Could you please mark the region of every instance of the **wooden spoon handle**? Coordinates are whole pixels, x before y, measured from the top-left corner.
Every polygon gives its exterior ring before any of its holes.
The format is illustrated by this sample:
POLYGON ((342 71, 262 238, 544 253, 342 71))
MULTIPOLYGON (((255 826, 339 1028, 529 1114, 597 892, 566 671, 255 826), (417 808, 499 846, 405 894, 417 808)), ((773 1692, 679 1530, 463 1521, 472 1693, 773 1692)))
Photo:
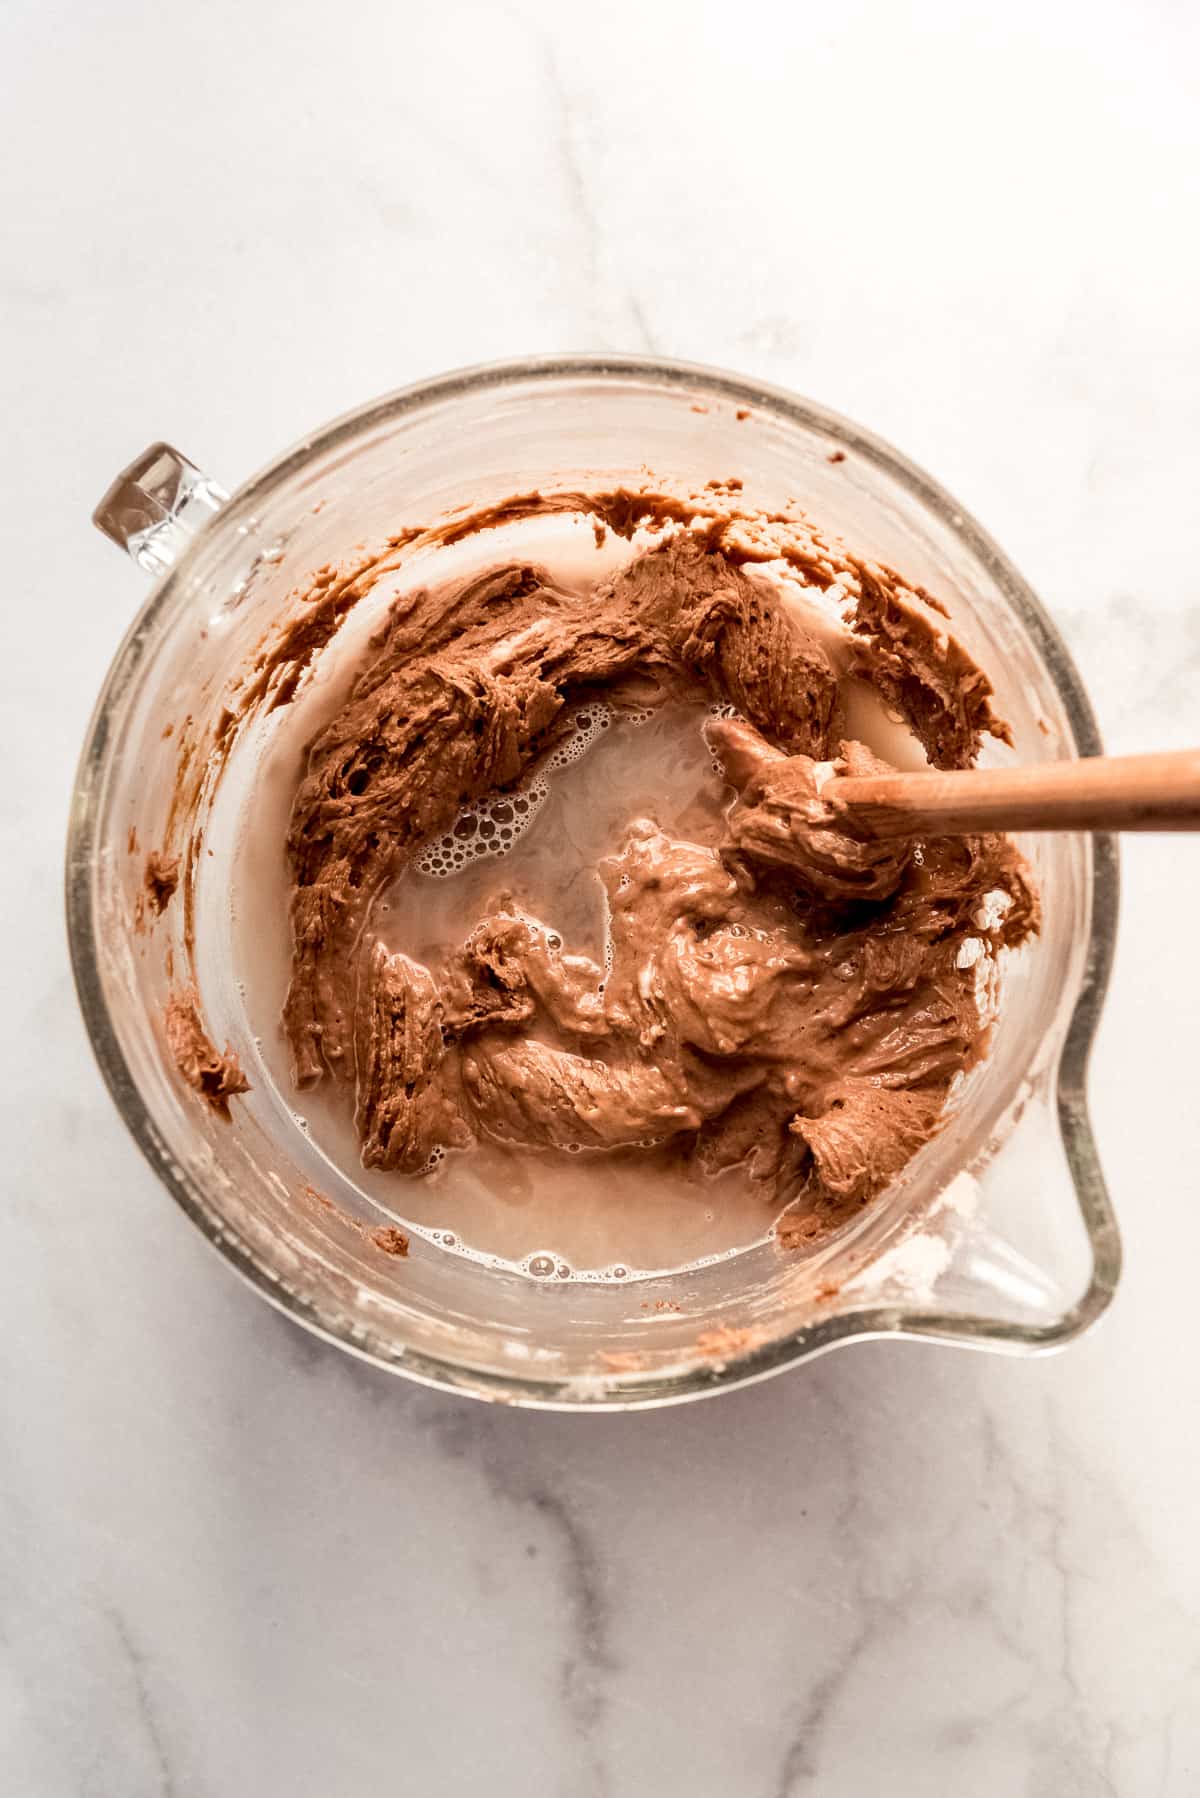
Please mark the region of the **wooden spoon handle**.
POLYGON ((878 837, 957 835, 993 831, 1059 830, 1076 831, 1200 831, 1200 749, 1112 758, 1102 757, 1001 769, 905 772, 869 777, 830 777, 820 794, 860 830, 878 837))

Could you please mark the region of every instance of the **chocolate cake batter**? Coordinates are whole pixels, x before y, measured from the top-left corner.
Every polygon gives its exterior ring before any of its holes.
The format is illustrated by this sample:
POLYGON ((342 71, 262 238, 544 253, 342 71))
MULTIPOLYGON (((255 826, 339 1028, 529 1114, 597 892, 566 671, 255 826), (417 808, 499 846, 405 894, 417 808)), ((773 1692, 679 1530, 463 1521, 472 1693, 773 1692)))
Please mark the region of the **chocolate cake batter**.
POLYGON ((229 1098, 250 1090, 236 1054, 228 1045, 223 1053, 216 1049, 203 1026, 196 994, 190 990, 170 997, 164 1016, 164 1027, 170 1051, 183 1078, 219 1117, 229 1120, 229 1098))
MULTIPOLYGON (((986 731, 1005 738, 986 677, 942 626, 935 601, 854 557, 814 547, 822 581, 840 580, 849 596, 845 653, 837 664, 752 564, 770 557, 747 536, 679 510, 657 521, 665 538, 587 594, 558 583, 547 569, 521 564, 396 600, 342 709, 311 744, 288 830, 294 956, 283 1022, 297 1084, 331 1078, 351 1092, 364 1163, 416 1175, 484 1140, 566 1155, 669 1146, 697 1175, 740 1166, 775 1201, 798 1199, 780 1235, 791 1241, 823 1234, 881 1191, 937 1128, 952 1081, 987 1050, 979 976, 1002 947, 1020 945, 1037 927, 1037 901, 1018 853, 1000 836, 883 845, 860 840, 820 799, 819 765, 838 762, 854 773, 881 765, 843 729, 847 678, 867 679, 906 721, 937 767, 969 766, 986 731), (435 966, 386 949, 372 911, 384 887, 426 842, 451 828, 463 808, 534 776, 569 730, 574 710, 599 695, 618 713, 707 698, 727 713, 706 727, 733 797, 720 842, 683 841, 639 817, 596 870, 608 902, 609 965, 572 953, 555 926, 502 895, 435 966)), ((604 528, 632 536, 640 513, 631 496, 564 497, 604 528)), ((314 619, 346 590, 325 586, 314 619)))

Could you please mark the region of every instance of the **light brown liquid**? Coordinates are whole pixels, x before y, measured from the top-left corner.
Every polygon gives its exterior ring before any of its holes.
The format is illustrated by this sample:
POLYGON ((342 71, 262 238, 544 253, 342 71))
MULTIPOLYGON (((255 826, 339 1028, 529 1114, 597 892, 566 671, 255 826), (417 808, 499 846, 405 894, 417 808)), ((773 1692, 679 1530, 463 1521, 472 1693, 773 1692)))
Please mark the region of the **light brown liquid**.
POLYGON ((713 845, 720 839, 723 807, 729 797, 700 731, 707 706, 672 706, 634 723, 594 704, 583 708, 585 748, 569 765, 526 784, 546 795, 521 834, 501 853, 475 859, 448 877, 431 877, 410 864, 376 907, 373 922, 388 947, 430 964, 457 945, 501 896, 510 895, 520 909, 558 931, 567 951, 605 960, 608 914, 596 864, 618 849, 633 819, 645 816, 680 838, 713 845))
MULTIPOLYGON (((567 1154, 483 1144, 450 1155, 422 1178, 362 1169, 350 1095, 327 1080, 303 1095, 292 1090, 278 1020, 287 984, 290 947, 284 838, 306 743, 339 707, 358 659, 352 642, 276 726, 244 818, 234 865, 234 952, 265 1071, 317 1148, 389 1219, 451 1247, 548 1277, 617 1278, 684 1267, 744 1250, 768 1235, 780 1208, 737 1169, 710 1179, 681 1165, 668 1149, 567 1154)), ((560 934, 565 950, 605 962, 608 911, 596 864, 618 848, 632 820, 646 817, 674 835, 709 845, 719 840, 723 808, 730 798, 700 731, 710 707, 680 704, 631 720, 598 702, 581 708, 573 743, 520 789, 521 805, 485 805, 399 875, 373 908, 370 929, 390 947, 435 967, 504 896, 560 934), (449 873, 420 872, 421 864, 462 864, 449 873)), ((527 558, 545 562, 561 582, 588 584, 612 570, 613 544, 592 553, 581 532, 558 521, 492 535, 474 566, 527 558)), ((853 682, 851 729, 894 761, 912 762, 912 740, 893 724, 870 689, 853 682)), ((827 614, 822 634, 835 647, 839 624, 827 614)), ((472 564, 459 552, 453 574, 472 572, 472 564)), ((801 598, 806 623, 819 600, 801 598)))

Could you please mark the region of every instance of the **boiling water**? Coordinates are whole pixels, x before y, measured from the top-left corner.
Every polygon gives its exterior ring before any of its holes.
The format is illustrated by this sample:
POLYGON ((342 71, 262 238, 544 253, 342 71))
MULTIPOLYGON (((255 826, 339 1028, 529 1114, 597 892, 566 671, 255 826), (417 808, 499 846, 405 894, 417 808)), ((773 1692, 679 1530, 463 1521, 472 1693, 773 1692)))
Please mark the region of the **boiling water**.
MULTIPOLYGON (((485 1144, 448 1157, 421 1179, 361 1168, 350 1096, 327 1081, 302 1094, 292 1090, 279 1018, 288 978, 287 874, 284 847, 288 815, 308 742, 343 702, 379 608, 351 621, 301 700, 275 716, 240 827, 233 869, 234 958, 264 1077, 274 1085, 315 1146, 380 1214, 455 1251, 522 1268, 536 1278, 616 1279, 690 1266, 747 1249, 770 1233, 777 1211, 737 1169, 711 1180, 689 1172, 669 1149, 568 1155, 485 1144)), ((604 962, 607 905, 595 865, 618 847, 633 818, 647 817, 675 836, 714 844, 729 797, 700 731, 709 706, 678 705, 630 718, 596 701, 578 708, 566 741, 519 790, 476 805, 400 874, 375 905, 371 927, 390 948, 435 966, 503 896, 556 931, 566 950, 604 962)), ((508 558, 542 560, 562 584, 594 582, 630 552, 629 546, 595 548, 589 528, 556 519, 491 535, 483 555, 471 544, 436 562, 437 579, 456 578, 508 558)), ((850 728, 891 760, 912 763, 914 745, 866 688, 852 694, 850 728)), ((836 647, 837 623, 824 614, 821 633, 836 647)), ((794 599, 811 620, 813 601, 801 593, 794 599)))

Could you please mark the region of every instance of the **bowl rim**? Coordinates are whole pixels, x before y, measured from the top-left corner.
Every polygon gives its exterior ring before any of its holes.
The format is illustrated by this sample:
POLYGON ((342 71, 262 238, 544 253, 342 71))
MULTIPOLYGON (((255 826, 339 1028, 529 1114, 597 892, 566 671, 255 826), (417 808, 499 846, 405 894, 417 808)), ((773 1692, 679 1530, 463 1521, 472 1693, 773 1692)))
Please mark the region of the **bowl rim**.
POLYGON ((65 895, 70 956, 78 999, 95 1056, 118 1112, 159 1179, 213 1248, 262 1296, 316 1335, 374 1364, 436 1389, 546 1410, 632 1411, 683 1402, 754 1383, 849 1341, 902 1337, 1023 1355, 1059 1349, 1094 1324, 1112 1301, 1121 1270, 1121 1242, 1086 1106, 1086 1070, 1112 967, 1119 893, 1117 839, 1104 834, 1093 837, 1090 934, 1080 988, 1059 1059, 1055 1096, 1059 1131, 1092 1257, 1091 1279, 1075 1303, 1051 1323, 1025 1324, 894 1304, 815 1321, 769 1343, 682 1373, 547 1379, 516 1369, 486 1372, 428 1352, 391 1345, 364 1323, 285 1281, 216 1211, 196 1176, 180 1165, 141 1097, 109 1015, 99 971, 91 879, 97 848, 97 801, 102 791, 111 715, 149 643, 166 624, 210 530, 252 525, 258 505, 321 454, 408 414, 492 387, 625 377, 707 394, 738 407, 769 409, 788 423, 822 433, 884 472, 957 535, 995 581, 1033 639, 1060 693, 1078 755, 1102 753, 1098 724, 1075 663, 1043 604, 995 541, 932 477, 882 439, 838 413, 777 386, 701 364, 642 355, 581 353, 511 359, 470 366, 405 386, 340 415, 272 460, 237 489, 147 596, 113 657, 90 718, 74 784, 66 848, 65 895))

